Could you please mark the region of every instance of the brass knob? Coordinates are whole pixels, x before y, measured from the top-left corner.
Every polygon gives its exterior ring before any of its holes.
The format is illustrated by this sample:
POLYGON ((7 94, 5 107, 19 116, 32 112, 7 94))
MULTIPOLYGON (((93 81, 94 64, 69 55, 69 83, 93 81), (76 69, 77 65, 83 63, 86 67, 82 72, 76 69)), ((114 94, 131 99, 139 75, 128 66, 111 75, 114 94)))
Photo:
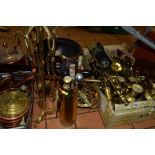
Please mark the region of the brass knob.
POLYGON ((70 84, 72 80, 73 79, 69 76, 65 76, 64 79, 63 79, 65 84, 70 84))
POLYGON ((113 62, 111 65, 111 69, 116 72, 121 72, 122 71, 122 67, 120 63, 118 62, 113 62))

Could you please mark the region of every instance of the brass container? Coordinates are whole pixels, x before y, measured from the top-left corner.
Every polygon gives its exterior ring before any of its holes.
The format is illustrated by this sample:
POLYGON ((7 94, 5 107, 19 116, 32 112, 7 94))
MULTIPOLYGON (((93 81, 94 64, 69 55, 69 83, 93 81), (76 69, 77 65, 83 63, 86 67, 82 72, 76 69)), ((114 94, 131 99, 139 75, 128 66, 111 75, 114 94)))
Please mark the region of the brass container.
POLYGON ((11 89, 7 91, 5 91, 0 93, 0 123, 2 126, 6 128, 17 127, 20 123, 24 116, 25 118, 28 113, 28 112, 30 104, 29 99, 25 92, 19 89, 11 89))
POLYGON ((60 114, 59 116, 60 118, 60 122, 66 127, 71 127, 76 122, 77 108, 77 91, 78 91, 77 87, 76 87, 72 89, 68 89, 68 90, 63 88, 63 90, 60 90, 59 96, 60 112, 59 110, 60 114))

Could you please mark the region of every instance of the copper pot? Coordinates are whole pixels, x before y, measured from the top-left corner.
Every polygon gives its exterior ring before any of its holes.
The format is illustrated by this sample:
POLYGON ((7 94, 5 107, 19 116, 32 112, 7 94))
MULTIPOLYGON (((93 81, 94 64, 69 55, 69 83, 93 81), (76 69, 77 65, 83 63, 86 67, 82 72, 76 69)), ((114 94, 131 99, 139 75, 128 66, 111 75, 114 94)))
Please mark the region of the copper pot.
POLYGON ((13 34, 9 33, 7 33, 6 32, 7 42, 4 40, 3 44, 0 44, 0 63, 5 64, 11 64, 18 63, 22 61, 23 64, 24 58, 24 54, 25 56, 23 48, 21 44, 21 40, 18 34, 18 33, 13 34))
POLYGON ((9 75, 6 76, 1 79, 0 80, 0 91, 3 91, 14 86, 15 84, 15 80, 13 76, 9 75))

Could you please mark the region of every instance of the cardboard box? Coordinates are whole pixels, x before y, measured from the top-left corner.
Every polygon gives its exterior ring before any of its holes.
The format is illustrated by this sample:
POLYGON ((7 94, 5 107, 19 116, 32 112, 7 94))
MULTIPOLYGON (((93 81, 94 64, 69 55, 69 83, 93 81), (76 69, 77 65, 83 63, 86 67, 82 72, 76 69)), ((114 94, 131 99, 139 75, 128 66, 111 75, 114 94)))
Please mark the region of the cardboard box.
POLYGON ((110 128, 117 125, 121 125, 124 124, 137 122, 147 120, 153 118, 155 118, 155 101, 139 101, 132 103, 127 106, 126 106, 122 104, 116 104, 115 110, 112 110, 109 105, 104 94, 101 93, 101 115, 106 127, 106 128, 110 128))

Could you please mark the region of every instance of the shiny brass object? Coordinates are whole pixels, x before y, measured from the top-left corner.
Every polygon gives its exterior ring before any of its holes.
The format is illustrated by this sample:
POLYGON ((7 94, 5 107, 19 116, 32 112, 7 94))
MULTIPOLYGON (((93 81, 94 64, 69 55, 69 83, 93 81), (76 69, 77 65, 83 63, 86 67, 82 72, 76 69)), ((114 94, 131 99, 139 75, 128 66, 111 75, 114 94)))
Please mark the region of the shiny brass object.
POLYGON ((149 93, 151 92, 147 90, 145 93, 145 98, 148 100, 153 100, 153 97, 151 93, 149 93))
POLYGON ((83 82, 87 82, 90 83, 88 82, 92 83, 90 82, 95 83, 101 83, 101 80, 91 79, 84 79, 83 82))
POLYGON ((104 91, 106 98, 107 96, 108 103, 111 109, 114 109, 114 107, 112 95, 111 88, 109 86, 105 86, 103 89, 103 93, 104 91))
POLYGON ((142 86, 138 84, 132 84, 132 88, 134 92, 138 93, 142 93, 144 91, 142 86))
POLYGON ((117 61, 115 62, 116 61, 112 62, 111 67, 112 70, 116 72, 121 72, 123 68, 122 69, 122 65, 118 62, 117 61))
POLYGON ((110 77, 110 81, 112 84, 115 90, 116 89, 121 89, 121 84, 118 80, 117 77, 110 77))
POLYGON ((100 99, 100 95, 98 91, 91 85, 87 85, 86 87, 85 84, 82 88, 81 87, 79 91, 78 89, 77 105, 79 107, 85 108, 92 107, 97 107, 98 103, 99 105, 100 99))
POLYGON ((25 117, 27 114, 29 109, 30 103, 29 99, 26 93, 23 91, 19 89, 10 89, 9 91, 5 91, 0 93, 0 122, 2 126, 7 127, 14 127, 18 126, 24 116, 25 117))
POLYGON ((136 81, 136 78, 132 76, 128 77, 129 81, 133 83, 137 82, 136 81))
POLYGON ((115 92, 118 96, 119 100, 119 102, 125 104, 125 105, 128 104, 126 98, 125 94, 123 94, 122 95, 121 90, 116 89, 115 92))
POLYGON ((132 92, 129 92, 131 93, 126 95, 126 100, 130 103, 135 101, 136 100, 135 96, 136 98, 137 92, 136 94, 133 90, 132 92))
POLYGON ((146 90, 144 96, 145 94, 145 98, 148 100, 154 100, 155 98, 155 89, 151 89, 153 90, 146 90))
POLYGON ((77 96, 78 90, 76 86, 72 87, 71 86, 72 78, 68 76, 64 78, 64 83, 63 88, 59 89, 59 98, 58 105, 60 105, 59 114, 59 118, 61 123, 66 127, 70 127, 75 124, 76 120, 77 110, 77 96))
POLYGON ((122 83, 124 83, 126 81, 124 77, 122 76, 117 76, 118 81, 122 83))
POLYGON ((143 91, 144 91, 142 86, 138 84, 132 84, 132 90, 129 94, 128 93, 126 97, 128 102, 134 102, 136 99, 137 94, 143 93, 143 91))
MULTIPOLYGON (((25 39, 25 43, 27 50, 27 57, 31 65, 33 71, 33 69, 35 70, 33 73, 35 83, 36 91, 40 99, 40 102, 38 102, 41 109, 41 113, 38 117, 36 121, 35 127, 37 127, 40 122, 42 121, 44 116, 46 117, 46 114, 48 114, 48 111, 55 111, 55 109, 47 109, 46 104, 46 85, 49 85, 53 88, 50 88, 54 90, 56 83, 55 72, 54 68, 54 64, 55 58, 54 60, 55 52, 55 28, 53 28, 52 34, 50 31, 46 26, 41 27, 41 26, 36 27, 30 26, 26 34, 24 35, 25 39), (47 57, 45 57, 44 44, 44 42, 45 36, 47 40, 48 45, 48 49, 49 51, 47 57), (45 70, 47 70, 47 74, 48 74, 47 80, 49 81, 49 84, 46 81, 45 74, 45 70), (52 86, 52 80, 50 79, 53 79, 54 83, 52 86), (51 65, 48 63, 51 62, 51 65), (45 34, 45 32, 46 33, 46 37, 45 34), (52 42, 52 46, 51 44, 52 42)), ((54 97, 54 91, 53 92, 52 97, 54 97)))
POLYGON ((127 87, 128 89, 132 89, 132 84, 137 82, 136 78, 133 76, 129 76, 128 78, 129 82, 127 83, 127 87))

